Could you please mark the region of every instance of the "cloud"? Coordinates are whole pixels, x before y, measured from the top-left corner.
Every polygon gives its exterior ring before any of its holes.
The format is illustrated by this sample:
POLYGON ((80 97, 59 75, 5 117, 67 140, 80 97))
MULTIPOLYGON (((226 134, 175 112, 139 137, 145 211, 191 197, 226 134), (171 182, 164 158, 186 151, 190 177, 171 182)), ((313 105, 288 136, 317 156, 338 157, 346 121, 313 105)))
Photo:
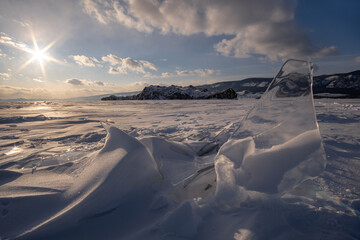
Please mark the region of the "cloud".
MULTIPOLYGON (((99 6, 95 1, 89 0, 82 0, 83 11, 93 17, 101 23, 106 25, 107 21, 103 15, 105 14, 103 13, 101 13, 100 10, 99 6)), ((104 4, 107 2, 104 2, 103 7, 107 6, 104 4)))
POLYGON ((355 58, 354 61, 358 63, 360 63, 360 56, 359 56, 355 58))
POLYGON ((27 27, 31 26, 31 22, 27 20, 25 21, 24 21, 13 19, 13 23, 14 22, 21 25, 23 27, 27 27))
POLYGON ((149 83, 142 81, 138 81, 140 82, 134 82, 126 85, 124 89, 126 90, 124 91, 138 91, 142 90, 145 87, 150 85, 149 83))
POLYGON ((95 81, 94 84, 100 86, 105 86, 105 83, 104 83, 100 81, 95 81))
POLYGON ((43 82, 45 81, 39 78, 34 78, 31 80, 42 83, 43 82))
POLYGON ((135 60, 129 57, 125 58, 121 58, 117 56, 112 54, 108 54, 108 55, 101 58, 103 62, 108 62, 111 66, 109 69, 108 73, 113 74, 128 74, 128 72, 142 73, 144 74, 146 73, 145 68, 147 68, 151 70, 157 71, 157 69, 156 65, 148 61, 142 60, 135 60))
POLYGON ((160 75, 152 75, 151 73, 147 73, 142 76, 145 78, 168 78, 173 76, 174 75, 168 72, 164 72, 160 75))
POLYGON ((121 65, 120 67, 110 67, 108 73, 111 74, 126 74, 128 73, 125 68, 124 69, 121 65))
MULTIPOLYGON (((114 1, 98 0, 81 0, 81 4, 83 8, 83 11, 95 19, 102 24, 107 24, 113 22, 119 23, 127 27, 136 29, 143 32, 151 32, 152 28, 150 27, 142 21, 139 21, 130 16, 126 13, 127 9, 118 2, 114 1)), ((146 4, 146 2, 143 3, 146 4)))
POLYGON ((106 84, 104 82, 100 81, 94 81, 94 82, 83 79, 72 78, 70 79, 65 80, 65 83, 68 84, 76 86, 106 86, 106 84))
MULTIPOLYGON (((144 74, 146 73, 145 68, 155 71, 159 70, 156 65, 148 61, 144 60, 136 60, 129 57, 125 58, 121 58, 117 56, 112 54, 108 54, 108 55, 101 57, 101 60, 106 63, 111 64, 108 73, 111 74, 128 74, 128 72, 142 73, 144 74)), ((102 66, 98 60, 94 57, 89 57, 82 55, 70 55, 69 57, 75 61, 78 64, 82 66, 87 66, 91 67, 98 66, 102 66)))
POLYGON ((2 32, 0 34, 0 43, 6 45, 19 49, 24 49, 26 46, 27 45, 10 37, 6 34, 7 33, 2 32))
POLYGON ((78 65, 83 66, 93 67, 97 64, 94 63, 99 63, 99 61, 94 57, 89 57, 82 55, 70 55, 69 58, 73 59, 78 65))
POLYGON ((151 70, 156 71, 159 69, 155 66, 156 65, 148 61, 141 60, 140 62, 141 62, 143 66, 151 70))
POLYGON ((168 72, 165 72, 161 74, 161 77, 164 78, 168 78, 174 76, 172 74, 168 72))
POLYGON ((67 79, 65 82, 65 83, 78 86, 82 85, 86 85, 86 81, 84 80, 78 79, 72 78, 74 79, 67 79))
POLYGON ((220 53, 225 56, 230 56, 238 58, 247 58, 254 54, 264 55, 270 59, 275 60, 289 58, 306 58, 310 56, 320 58, 337 54, 337 48, 332 46, 332 47, 320 49, 311 44, 309 39, 297 26, 294 22, 290 21, 291 22, 271 23, 263 23, 249 26, 230 40, 224 39, 213 47, 220 53))
POLYGON ((145 71, 143 67, 140 63, 139 61, 132 59, 128 57, 129 58, 124 59, 123 62, 123 67, 124 67, 135 72, 145 73, 145 71))
POLYGON ((106 0, 82 0, 83 11, 103 24, 118 23, 130 28, 143 32, 159 31, 163 34, 173 33, 183 35, 189 35, 199 33, 203 33, 209 36, 220 36, 225 35, 224 39, 214 45, 214 50, 223 55, 237 58, 260 57, 266 57, 273 60, 287 58, 323 57, 337 54, 337 49, 333 46, 322 48, 314 45, 303 30, 298 25, 295 20, 296 0, 256 0, 250 1, 228 0, 221 1, 209 0, 170 0, 166 1, 156 0, 126 0, 122 2, 106 0))
POLYGON ((121 65, 123 61, 123 59, 116 56, 112 54, 108 54, 107 56, 104 56, 100 59, 102 59, 102 61, 110 63, 112 66, 119 65, 121 65))
POLYGON ((186 70, 176 71, 177 73, 177 75, 182 76, 197 75, 201 77, 206 77, 217 74, 220 74, 220 72, 219 70, 207 69, 197 69, 192 71, 186 70))
POLYGON ((2 80, 9 80, 10 76, 10 74, 6 73, 0 73, 0 76, 2 80))

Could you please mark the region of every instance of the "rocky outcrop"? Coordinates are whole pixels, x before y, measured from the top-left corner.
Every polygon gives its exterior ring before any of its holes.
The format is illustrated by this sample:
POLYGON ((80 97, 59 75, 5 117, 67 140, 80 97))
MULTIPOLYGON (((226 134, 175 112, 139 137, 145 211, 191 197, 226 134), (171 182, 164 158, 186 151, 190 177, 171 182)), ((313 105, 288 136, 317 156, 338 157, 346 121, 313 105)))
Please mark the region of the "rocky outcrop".
POLYGON ((105 100, 103 101, 108 100, 120 100, 121 98, 122 97, 118 97, 114 95, 109 95, 111 96, 101 98, 101 100, 105 100))
POLYGON ((233 99, 237 97, 237 93, 232 89, 230 88, 226 90, 225 91, 209 95, 207 98, 208 99, 214 98, 221 99, 233 99))
POLYGON ((105 97, 100 100, 171 100, 202 99, 233 99, 237 97, 236 92, 230 88, 223 91, 209 91, 205 88, 195 87, 191 85, 186 87, 182 87, 173 85, 169 86, 156 86, 152 85, 143 89, 143 91, 136 95, 131 96, 119 97, 113 95, 105 97))

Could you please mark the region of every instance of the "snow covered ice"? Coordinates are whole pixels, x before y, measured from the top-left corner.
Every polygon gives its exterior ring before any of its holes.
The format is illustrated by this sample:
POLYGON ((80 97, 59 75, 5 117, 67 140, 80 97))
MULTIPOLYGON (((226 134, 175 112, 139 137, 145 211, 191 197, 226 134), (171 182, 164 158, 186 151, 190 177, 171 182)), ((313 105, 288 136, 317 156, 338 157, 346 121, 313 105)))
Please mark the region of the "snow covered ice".
POLYGON ((261 99, 217 100, 81 102, 25 102, 1 103, 0 122, 0 239, 21 239, 360 239, 360 155, 359 100, 323 99, 316 101, 314 110, 311 88, 311 63, 300 61, 289 61, 283 67, 261 99))

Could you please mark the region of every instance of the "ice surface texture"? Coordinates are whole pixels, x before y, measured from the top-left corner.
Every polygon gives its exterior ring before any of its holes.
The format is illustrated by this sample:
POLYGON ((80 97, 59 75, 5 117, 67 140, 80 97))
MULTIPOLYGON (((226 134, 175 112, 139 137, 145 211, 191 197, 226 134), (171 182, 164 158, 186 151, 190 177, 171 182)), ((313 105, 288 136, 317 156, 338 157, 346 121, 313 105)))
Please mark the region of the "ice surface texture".
POLYGON ((271 83, 266 92, 252 110, 248 113, 241 126, 233 135, 231 139, 222 146, 215 161, 218 185, 216 194, 218 198, 231 200, 236 205, 248 197, 247 190, 270 194, 284 193, 298 184, 309 178, 317 176, 324 170, 326 157, 323 148, 315 114, 312 93, 312 66, 310 62, 295 60, 287 60, 278 74, 271 83), (233 198, 234 194, 239 197, 233 198))

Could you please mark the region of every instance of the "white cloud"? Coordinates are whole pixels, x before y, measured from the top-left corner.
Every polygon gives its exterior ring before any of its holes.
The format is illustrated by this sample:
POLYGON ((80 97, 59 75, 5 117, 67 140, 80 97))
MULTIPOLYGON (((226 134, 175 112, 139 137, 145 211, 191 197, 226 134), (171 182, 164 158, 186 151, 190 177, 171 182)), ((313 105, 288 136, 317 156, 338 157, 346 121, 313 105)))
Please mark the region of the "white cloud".
POLYGON ((123 88, 125 92, 126 91, 139 91, 143 89, 145 87, 150 85, 149 83, 142 81, 138 81, 140 82, 136 82, 128 84, 123 88))
POLYGON ((151 73, 147 73, 142 76, 145 78, 168 78, 173 76, 174 75, 168 72, 164 72, 160 75, 152 75, 151 73))
POLYGON ((161 74, 161 77, 164 78, 168 78, 174 76, 172 74, 168 72, 165 72, 161 74))
POLYGON ((108 54, 107 56, 104 56, 100 59, 102 59, 102 61, 110 63, 112 66, 119 65, 121 65, 123 61, 123 59, 116 56, 112 54, 108 54))
POLYGON ((157 71, 158 69, 155 64, 152 63, 148 61, 141 60, 140 62, 141 62, 144 67, 154 71, 157 71))
POLYGON ((42 83, 43 82, 45 81, 39 78, 34 78, 31 80, 42 83))
POLYGON ((83 66, 93 67, 97 64, 94 63, 99 63, 99 61, 94 57, 89 57, 82 55, 70 55, 69 57, 75 61, 78 65, 83 66))
MULTIPOLYGON (((88 14, 93 17, 101 23, 106 25, 107 21, 103 15, 105 14, 103 13, 101 13, 100 10, 99 6, 95 1, 89 0, 82 0, 83 11, 87 13, 88 14)), ((105 7, 105 4, 103 4, 103 7, 105 7)), ((106 3, 105 1, 104 3, 106 3)))
POLYGON ((132 59, 128 57, 123 60, 123 67, 124 67, 132 71, 136 72, 145 73, 145 71, 143 67, 140 63, 139 61, 132 59))
POLYGON ((25 21, 18 20, 14 19, 13 22, 14 22, 21 25, 23 27, 27 27, 31 26, 31 22, 27 20, 25 21))
POLYGON ((208 36, 228 35, 213 47, 221 55, 241 58, 257 56, 273 59, 296 57, 302 58, 311 57, 322 57, 337 54, 337 47, 320 48, 314 45, 303 30, 297 24, 294 18, 296 5, 296 0, 254 0, 250 1, 228 0, 221 1, 209 0, 126 0, 122 2, 107 0, 82 0, 83 11, 96 19, 101 23, 106 24, 113 22, 144 32, 151 32, 158 29, 162 34, 174 33, 184 35, 189 35, 202 32, 208 36))
POLYGON ((6 73, 0 73, 0 78, 1 76, 2 80, 9 80, 10 76, 10 74, 6 73))
POLYGON ((124 69, 121 65, 120 67, 110 67, 108 73, 111 74, 126 74, 128 73, 125 68, 124 69))
POLYGON ((219 70, 207 69, 197 69, 192 71, 186 70, 176 71, 179 76, 197 75, 201 77, 206 77, 217 74, 220 74, 220 72, 219 70))
POLYGON ((108 73, 113 74, 128 74, 128 72, 142 73, 144 74, 146 73, 144 68, 147 68, 151 70, 157 71, 157 69, 156 65, 148 61, 142 60, 135 60, 129 57, 125 58, 121 58, 117 56, 112 54, 108 54, 108 55, 101 58, 103 62, 108 62, 111 66, 109 69, 108 73))
POLYGON ((359 56, 355 58, 354 61, 358 63, 360 63, 360 56, 359 56))
POLYGON ((132 16, 127 15, 127 9, 120 4, 120 3, 116 1, 96 0, 81 0, 81 4, 84 12, 96 19, 96 20, 102 24, 107 24, 113 22, 119 23, 125 26, 130 28, 134 28, 140 31, 151 32, 152 28, 150 27, 142 21, 137 20, 132 16))
POLYGON ((1 32, 0 35, 0 43, 6 45, 19 49, 24 49, 26 46, 27 45, 19 41, 13 39, 3 32, 1 32))

